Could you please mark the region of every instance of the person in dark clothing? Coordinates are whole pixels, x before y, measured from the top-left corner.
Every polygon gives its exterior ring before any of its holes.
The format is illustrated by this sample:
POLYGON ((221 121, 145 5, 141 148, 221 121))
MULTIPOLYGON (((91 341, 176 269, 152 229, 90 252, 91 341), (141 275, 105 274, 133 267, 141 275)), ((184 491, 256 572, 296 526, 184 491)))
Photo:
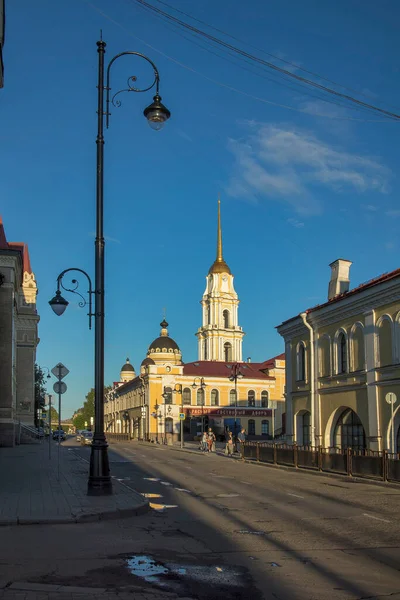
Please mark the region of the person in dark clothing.
POLYGON ((237 437, 240 444, 240 448, 239 453, 240 451, 240 457, 243 458, 244 456, 244 443, 246 440, 245 430, 246 429, 242 428, 237 437))

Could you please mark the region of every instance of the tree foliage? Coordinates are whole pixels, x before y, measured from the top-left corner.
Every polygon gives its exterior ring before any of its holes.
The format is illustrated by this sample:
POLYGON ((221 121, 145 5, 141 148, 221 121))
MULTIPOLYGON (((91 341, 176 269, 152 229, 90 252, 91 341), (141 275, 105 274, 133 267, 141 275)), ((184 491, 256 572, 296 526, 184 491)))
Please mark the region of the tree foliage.
MULTIPOLYGON (((78 410, 73 419, 73 423, 76 429, 84 429, 91 426, 91 418, 95 419, 94 418, 95 410, 94 402, 95 396, 95 392, 93 387, 85 397, 85 401, 82 408, 78 410)), ((110 386, 104 388, 105 395, 109 390, 110 386)))

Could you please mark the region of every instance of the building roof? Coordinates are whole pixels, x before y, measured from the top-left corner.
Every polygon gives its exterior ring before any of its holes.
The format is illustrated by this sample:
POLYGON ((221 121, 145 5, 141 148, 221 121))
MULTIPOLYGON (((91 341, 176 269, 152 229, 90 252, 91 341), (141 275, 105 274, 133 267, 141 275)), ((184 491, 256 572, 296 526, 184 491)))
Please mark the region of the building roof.
MULTIPOLYGON (((228 379, 232 372, 232 367, 234 363, 230 362, 216 361, 194 361, 194 362, 183 364, 183 375, 210 377, 220 377, 228 379)), ((274 380, 274 377, 266 375, 261 369, 265 367, 265 363, 250 363, 244 362, 242 363, 238 363, 244 378, 266 380, 274 380)))
POLYGON ((5 233, 2 217, 0 215, 0 250, 6 250, 19 251, 21 255, 23 263, 23 271, 28 273, 32 273, 28 248, 27 244, 20 242, 8 242, 5 233))
MULTIPOLYGON (((308 308, 303 312, 309 313, 313 312, 351 297, 373 287, 394 279, 400 277, 400 268, 393 271, 385 273, 377 277, 367 281, 352 289, 346 292, 341 293, 324 303, 308 308)), ((282 325, 298 318, 299 314, 289 319, 283 321, 282 325)))

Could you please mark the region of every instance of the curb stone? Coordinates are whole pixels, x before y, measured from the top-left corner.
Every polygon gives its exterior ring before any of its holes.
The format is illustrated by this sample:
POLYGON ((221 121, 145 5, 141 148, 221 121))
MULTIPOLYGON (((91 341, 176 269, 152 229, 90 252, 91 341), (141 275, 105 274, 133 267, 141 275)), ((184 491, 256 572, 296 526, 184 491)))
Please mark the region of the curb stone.
POLYGON ((139 516, 146 513, 150 510, 149 502, 145 499, 141 504, 133 508, 120 509, 105 511, 94 513, 85 513, 78 515, 70 515, 51 517, 22 517, 0 518, 0 526, 48 525, 63 524, 72 524, 87 523, 108 520, 116 520, 122 518, 126 518, 134 516, 139 516))

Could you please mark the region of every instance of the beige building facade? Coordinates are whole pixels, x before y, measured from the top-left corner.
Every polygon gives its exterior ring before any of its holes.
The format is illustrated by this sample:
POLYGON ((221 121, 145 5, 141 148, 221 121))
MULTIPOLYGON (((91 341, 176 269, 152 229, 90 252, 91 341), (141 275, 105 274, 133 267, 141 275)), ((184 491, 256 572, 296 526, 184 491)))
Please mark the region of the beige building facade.
POLYGON ((27 244, 7 241, 2 221, 0 217, 0 446, 13 446, 17 439, 17 427, 19 423, 34 427, 35 417, 34 384, 34 369, 38 339, 38 326, 39 318, 36 308, 37 285, 31 268, 27 244))
POLYGON ((369 449, 379 451, 400 452, 400 269, 383 275, 350 290, 350 261, 340 259, 331 264, 331 277, 328 287, 328 302, 314 307, 282 323, 277 329, 285 341, 286 371, 286 423, 288 440, 303 445, 359 450, 369 449), (393 419, 391 402, 394 398, 393 419))

